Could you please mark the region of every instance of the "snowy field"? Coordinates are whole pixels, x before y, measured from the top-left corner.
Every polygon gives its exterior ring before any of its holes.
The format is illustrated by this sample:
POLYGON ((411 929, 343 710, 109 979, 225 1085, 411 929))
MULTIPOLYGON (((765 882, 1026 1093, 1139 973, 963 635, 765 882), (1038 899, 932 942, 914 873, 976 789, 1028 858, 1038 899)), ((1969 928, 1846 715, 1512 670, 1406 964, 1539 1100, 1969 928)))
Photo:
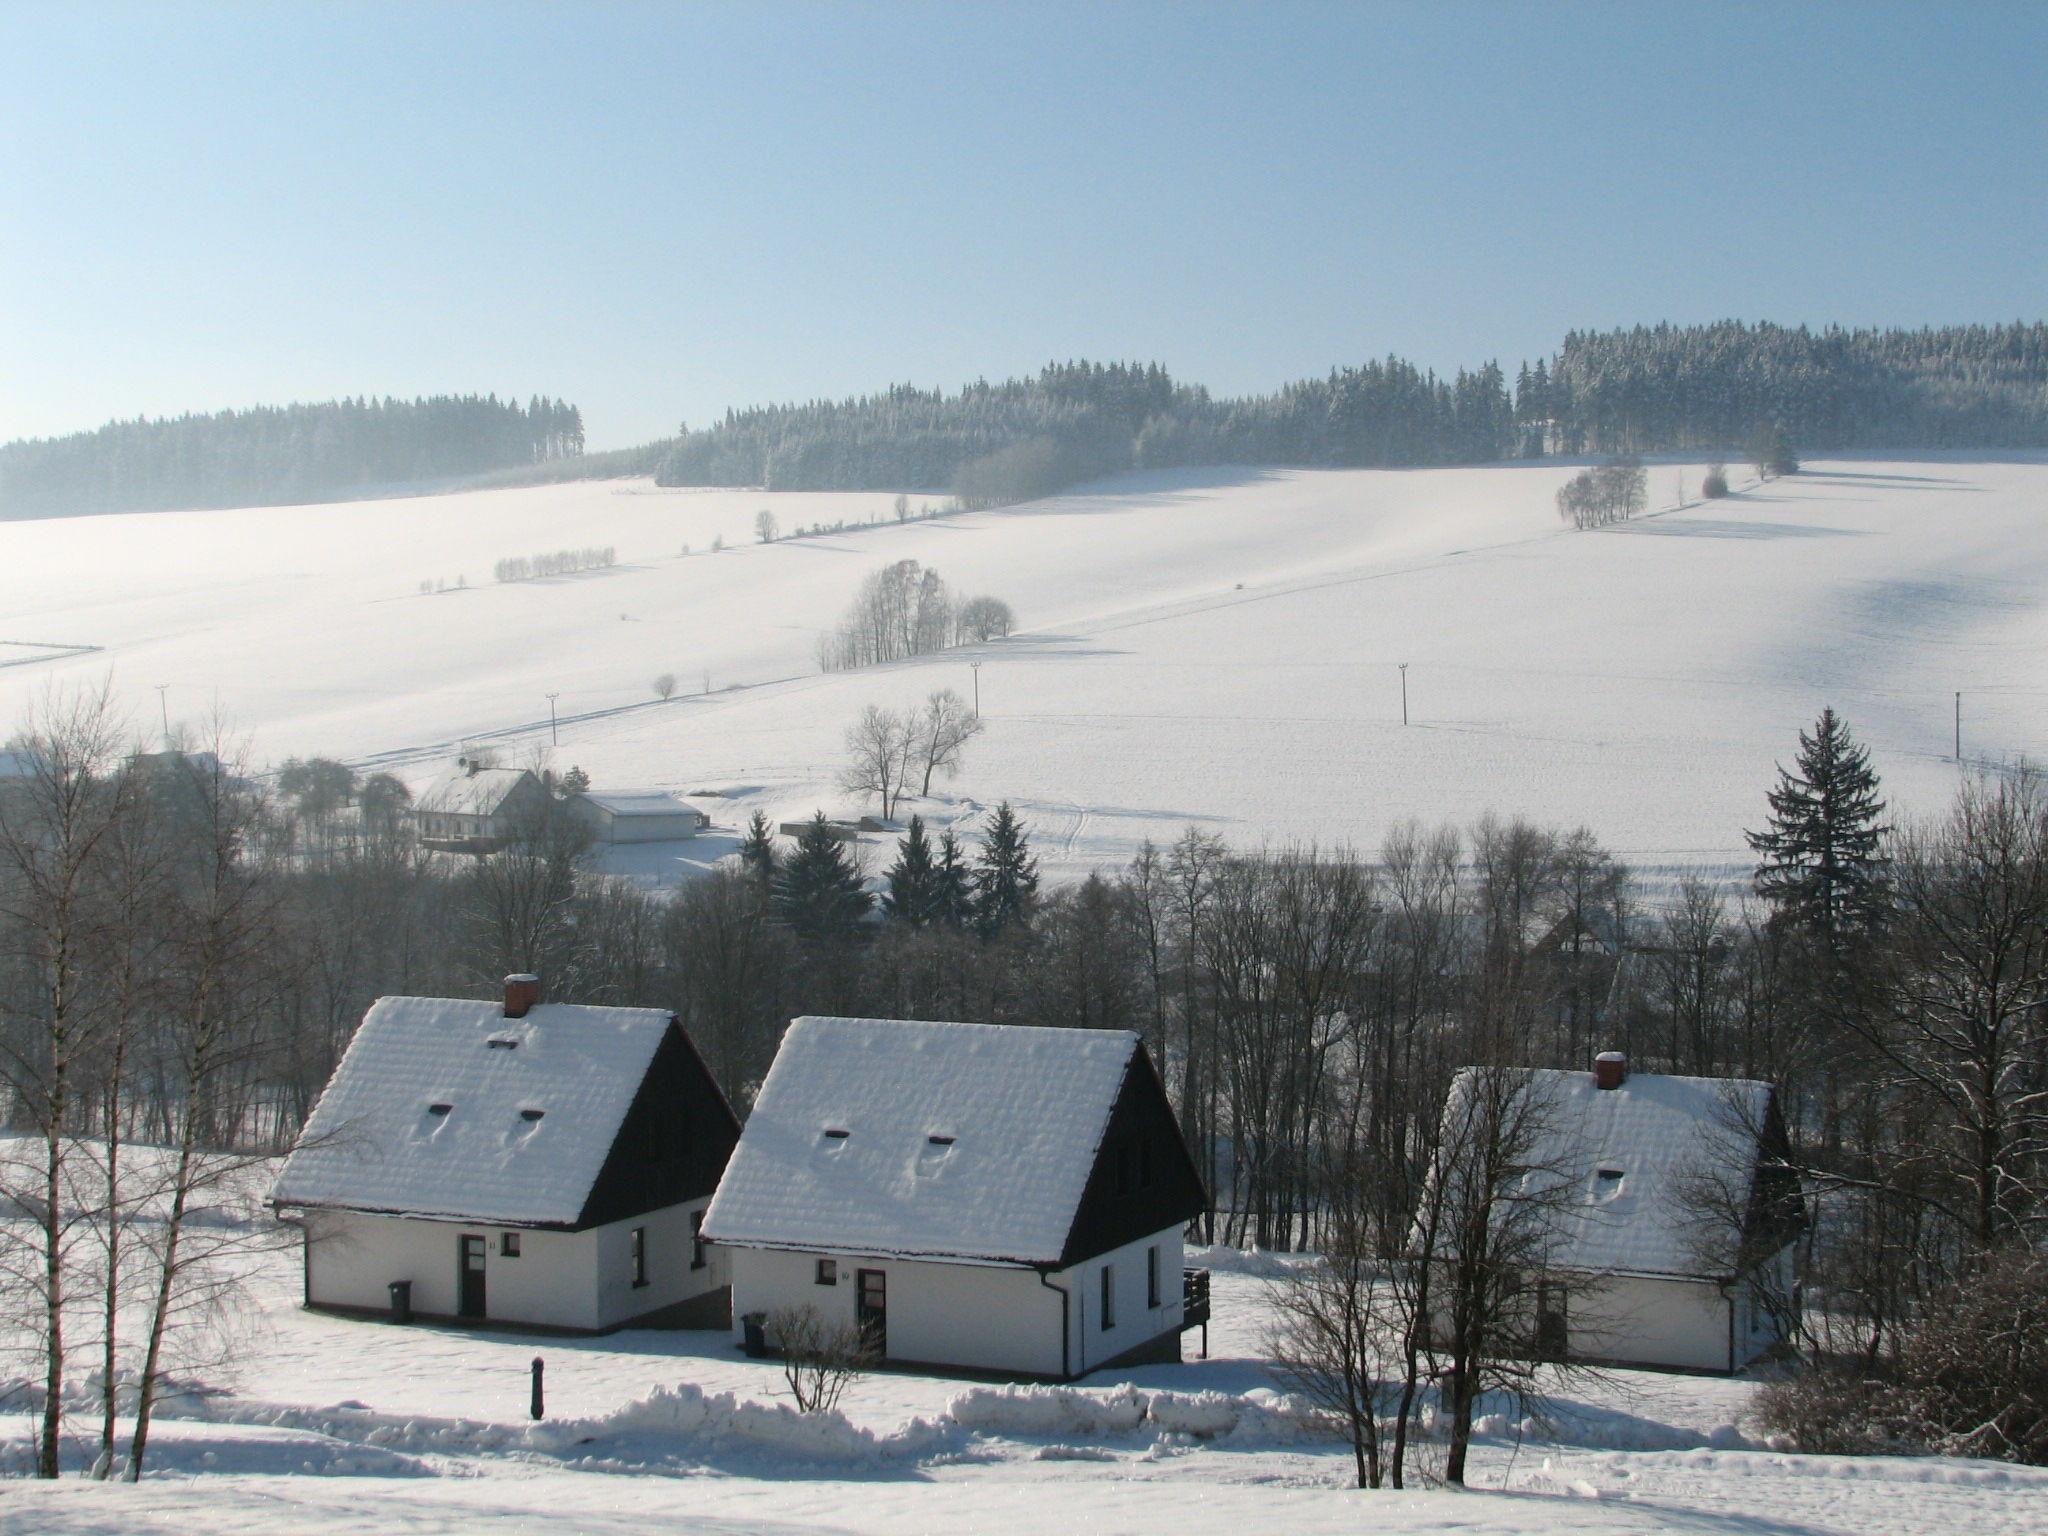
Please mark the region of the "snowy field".
MULTIPOLYGON (((1826 703, 1865 738, 1900 810, 1934 811, 1951 790, 1954 693, 1961 689, 1965 755, 2048 751, 2048 461, 1835 460, 1718 503, 1676 506, 1679 479, 1696 496, 1702 465, 1652 465, 1649 518, 1610 531, 1567 532, 1552 508, 1563 465, 1409 471, 1211 471, 1131 476, 1030 506, 894 525, 888 496, 659 490, 644 482, 614 482, 324 506, 0 523, 0 720, 13 720, 40 686, 113 678, 139 729, 155 732, 163 693, 174 725, 224 710, 262 763, 318 752, 425 782, 466 741, 496 743, 515 761, 548 742, 549 693, 560 717, 558 765, 581 764, 601 787, 692 791, 728 833, 758 806, 777 818, 860 808, 834 787, 844 729, 865 703, 908 704, 939 685, 980 694, 989 730, 927 817, 950 823, 1006 797, 1020 806, 1054 875, 1111 865, 1197 821, 1241 844, 1297 840, 1371 847, 1402 818, 1469 820, 1487 809, 1591 828, 1640 868, 1737 867, 1776 762, 1826 703), (1024 631, 1007 641, 858 673, 819 676, 813 648, 868 571, 905 557, 936 567, 959 593, 991 592, 1013 603, 1024 631), (497 558, 593 544, 617 547, 616 567, 507 586, 490 581, 497 558), (765 506, 783 527, 879 516, 884 527, 760 546, 750 527, 765 506), (664 704, 649 684, 675 672, 682 692, 664 704), (1402 727, 1399 663, 1407 662, 1411 725, 1402 727)), ((621 867, 656 881, 702 866, 733 846, 717 836, 623 855, 621 867)))
MULTIPOLYGON (((1548 1532, 1908 1533, 1965 1530, 1997 1536, 2048 1529, 2048 1473, 1981 1462, 1791 1456, 1758 1445, 1746 1417, 1750 1383, 1619 1371, 1574 1393, 1555 1437, 1524 1436, 1495 1419, 1476 1454, 1473 1492, 1358 1493, 1348 1488, 1349 1454, 1293 1420, 1259 1359, 1267 1281, 1241 1268, 1216 1274, 1212 1358, 1188 1362, 1090 1378, 1080 1390, 1006 1390, 908 1374, 874 1374, 853 1385, 839 1421, 798 1422, 774 1364, 743 1360, 721 1334, 641 1332, 578 1340, 339 1320, 300 1311, 294 1256, 264 1259, 230 1372, 208 1370, 209 1394, 174 1401, 153 1442, 152 1475, 141 1486, 8 1482, 0 1499, 0 1532, 208 1531, 220 1536, 307 1530, 371 1533, 677 1530, 682 1533, 1083 1531, 1235 1536, 1261 1531, 1548 1532), (528 1363, 546 1359, 549 1419, 535 1426, 525 1417, 528 1363)), ((26 1420, 0 1416, 0 1454, 16 1465, 26 1453, 26 1420)))

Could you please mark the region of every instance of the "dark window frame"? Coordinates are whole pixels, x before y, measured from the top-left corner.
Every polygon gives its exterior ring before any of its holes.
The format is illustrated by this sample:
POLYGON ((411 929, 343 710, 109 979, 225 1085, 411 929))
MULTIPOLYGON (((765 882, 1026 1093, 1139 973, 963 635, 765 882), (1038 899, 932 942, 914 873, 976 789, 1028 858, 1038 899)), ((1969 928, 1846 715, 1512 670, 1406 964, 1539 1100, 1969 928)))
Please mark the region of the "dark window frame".
POLYGON ((633 1288, 643 1288, 649 1285, 647 1247, 647 1229, 643 1226, 631 1229, 630 1234, 631 1255, 633 1276, 632 1283, 633 1288))
POLYGON ((1115 1290, 1115 1265, 1103 1264, 1100 1277, 1100 1331, 1112 1331, 1116 1325, 1115 1290))
POLYGON ((1148 1308, 1155 1309, 1161 1306, 1161 1257, 1159 1245, 1155 1244, 1147 1247, 1147 1284, 1148 1308))
POLYGON ((506 1258, 517 1258, 522 1256, 521 1233, 506 1231, 500 1233, 499 1250, 500 1256, 506 1258))
POLYGON ((690 1267, 693 1271, 707 1268, 708 1260, 706 1242, 702 1234, 702 1228, 705 1212, 702 1208, 691 1212, 692 1257, 690 1267))
POLYGON ((820 1257, 815 1260, 814 1277, 814 1284, 821 1286, 836 1286, 838 1282, 837 1261, 831 1257, 820 1257))

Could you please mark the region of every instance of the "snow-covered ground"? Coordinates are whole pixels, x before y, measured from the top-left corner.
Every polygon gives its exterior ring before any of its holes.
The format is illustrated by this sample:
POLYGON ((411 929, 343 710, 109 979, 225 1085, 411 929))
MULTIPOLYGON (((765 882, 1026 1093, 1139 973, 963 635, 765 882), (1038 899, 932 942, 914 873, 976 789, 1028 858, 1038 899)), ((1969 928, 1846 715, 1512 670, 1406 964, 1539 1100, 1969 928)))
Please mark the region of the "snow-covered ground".
MULTIPOLYGON (((578 1340, 339 1320, 298 1310, 296 1261, 286 1252, 264 1259, 252 1282, 256 1305, 231 1374, 209 1373, 218 1395, 174 1403, 155 1440, 152 1476, 139 1486, 10 1482, 0 1500, 0 1531, 416 1532, 445 1530, 758 1532, 1071 1531, 1236 1536, 1255 1531, 1524 1532, 2037 1532, 2048 1527, 2048 1473, 1978 1462, 1792 1456, 1758 1446, 1745 1419, 1750 1383, 1622 1372, 1575 1389, 1558 1436, 1517 1438, 1512 1425, 1492 1423, 1477 1455, 1474 1492, 1355 1493, 1343 1447, 1305 1434, 1276 1395, 1259 1354, 1266 1295, 1257 1264, 1217 1270, 1210 1360, 1184 1363, 1092 1378, 1080 1390, 1005 1390, 907 1374, 873 1374, 852 1386, 841 1421, 798 1421, 774 1365, 740 1358, 721 1334, 641 1332, 578 1340), (527 1421, 528 1364, 536 1353, 547 1361, 548 1420, 527 1421)), ((18 1466, 27 1426, 20 1415, 0 1419, 0 1454, 18 1466)))
MULTIPOLYGON (((2048 751, 2048 461, 1926 458, 1813 462, 1803 474, 1714 503, 1674 507, 1679 476, 1696 496, 1701 465, 1651 467, 1650 518, 1584 534, 1561 529, 1551 499, 1568 466, 1410 471, 1204 471, 1131 476, 1030 506, 893 525, 887 496, 661 490, 637 481, 321 506, 1 524, 0 721, 14 719, 39 685, 113 677, 139 728, 155 729, 162 683, 174 725, 220 708, 252 739, 257 760, 329 753, 425 781, 463 739, 492 739, 517 754, 548 739, 548 694, 558 694, 561 764, 580 763, 602 786, 720 792, 701 801, 728 832, 758 805, 777 818, 856 808, 835 786, 844 728, 865 703, 907 704, 938 685, 979 692, 989 729, 930 816, 951 822, 1008 797, 1024 812, 1053 874, 1113 864, 1195 820, 1241 843, 1309 839, 1370 847, 1404 817, 1470 819, 1486 809, 1590 827, 1640 867, 1737 866, 1773 769, 1823 704, 1834 704, 1868 743, 1899 809, 1932 812, 1950 792, 1956 690, 1966 755, 2048 751), (1025 630, 1008 641, 853 674, 817 675, 812 648, 868 571, 902 557, 934 565, 956 589, 1008 598, 1025 630), (498 557, 607 543, 620 555, 614 568, 501 587, 488 579, 498 557), (783 527, 879 516, 881 528, 759 546, 749 530, 764 506, 783 527), (681 679, 678 697, 658 703, 649 684, 662 671, 681 679), (469 586, 422 597, 422 579, 469 586), (1401 662, 1412 724, 1401 726, 1401 662)), ((622 866, 655 881, 700 867, 733 845, 718 837, 619 854, 622 866)))

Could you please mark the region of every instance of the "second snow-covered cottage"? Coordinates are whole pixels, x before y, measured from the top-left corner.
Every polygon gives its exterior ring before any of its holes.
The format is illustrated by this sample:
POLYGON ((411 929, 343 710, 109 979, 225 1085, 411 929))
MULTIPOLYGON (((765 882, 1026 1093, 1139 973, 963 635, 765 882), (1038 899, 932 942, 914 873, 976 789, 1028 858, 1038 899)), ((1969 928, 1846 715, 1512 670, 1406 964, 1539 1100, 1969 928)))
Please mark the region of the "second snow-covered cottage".
POLYGON ((731 1267, 736 1335, 750 1314, 772 1326, 776 1313, 809 1307, 830 1326, 857 1326, 884 1360, 1060 1381, 1126 1362, 1179 1359, 1180 1332, 1207 1321, 1207 1291, 1183 1270, 1182 1226, 1204 1208, 1204 1193, 1160 1080, 1137 1035, 1126 1032, 815 1017, 796 1019, 785 1036, 704 1224, 731 1267))
POLYGON ((721 1327, 726 1323, 726 1267, 700 1233, 702 1217, 739 1133, 736 1118, 682 1029, 668 1010, 542 1003, 535 977, 507 977, 503 1002, 417 997, 383 997, 367 1013, 272 1190, 273 1203, 305 1226, 304 1299, 309 1306, 345 1312, 507 1323, 593 1333, 623 1326, 721 1327))

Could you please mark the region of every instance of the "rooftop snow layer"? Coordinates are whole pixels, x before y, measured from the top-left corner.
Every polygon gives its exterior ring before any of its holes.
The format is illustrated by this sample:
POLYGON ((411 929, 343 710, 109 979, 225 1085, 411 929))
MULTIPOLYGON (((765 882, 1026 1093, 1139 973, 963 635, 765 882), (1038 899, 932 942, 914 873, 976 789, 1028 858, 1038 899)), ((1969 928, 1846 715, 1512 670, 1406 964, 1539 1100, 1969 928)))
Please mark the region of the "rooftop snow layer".
POLYGON ((625 792, 587 792, 582 797, 589 805, 604 810, 617 817, 648 816, 665 816, 692 812, 694 808, 673 795, 663 791, 629 791, 625 792))
POLYGON ((387 996, 370 1007, 272 1191, 278 1203, 530 1225, 575 1223, 672 1017, 666 1010, 537 1004, 521 1019, 507 1019, 498 1002, 387 996))
POLYGON ((473 771, 460 764, 446 772, 421 794, 412 807, 415 812, 485 816, 495 814, 519 783, 531 775, 526 769, 480 768, 473 771))
MULTIPOLYGON (((1768 1111, 1771 1088, 1758 1081, 1632 1073, 1615 1089, 1599 1090, 1590 1073, 1544 1069, 1527 1073, 1542 1098, 1543 1132, 1527 1160, 1575 1186, 1554 1251, 1557 1262, 1570 1269, 1601 1273, 1692 1278, 1722 1278, 1734 1269, 1732 1248, 1725 1264, 1708 1252, 1700 1217, 1687 1196, 1701 1182, 1747 1195, 1758 1157, 1756 1136, 1768 1111)), ((1446 1106, 1446 1131, 1461 1117, 1467 1074, 1459 1075, 1446 1106)))
POLYGON ((732 1245, 1040 1263, 1059 1260, 1137 1040, 1131 1032, 809 1017, 796 1020, 786 1034, 704 1222, 707 1237, 732 1245))

